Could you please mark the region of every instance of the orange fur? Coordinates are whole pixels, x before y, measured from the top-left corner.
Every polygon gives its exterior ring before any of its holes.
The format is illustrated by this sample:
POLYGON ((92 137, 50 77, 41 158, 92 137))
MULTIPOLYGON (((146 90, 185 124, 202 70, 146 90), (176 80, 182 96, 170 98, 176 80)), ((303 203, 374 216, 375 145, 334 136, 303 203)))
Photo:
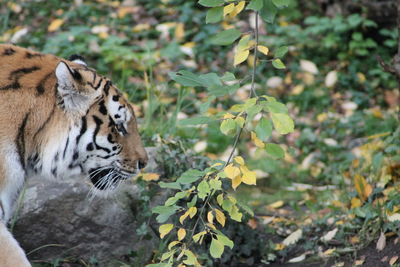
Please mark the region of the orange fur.
MULTIPOLYGON (((52 55, 42 54, 11 45, 0 45, 0 186, 0 264, 9 250, 18 246, 10 234, 4 232, 4 226, 1 221, 10 218, 13 204, 35 157, 40 157, 41 162, 34 171, 41 175, 48 175, 54 177, 75 172, 89 173, 85 168, 86 160, 92 157, 99 157, 99 162, 106 166, 112 166, 117 171, 132 173, 147 162, 147 155, 142 145, 131 105, 113 85, 110 81, 78 61, 74 62, 62 59, 52 55), (58 162, 62 154, 70 164, 69 168, 58 162), (97 154, 88 154, 94 148, 97 154), (74 160, 79 163, 73 167, 74 160), (105 143, 100 145, 95 141, 105 143), (83 155, 87 158, 78 158, 83 155), (61 170, 62 174, 56 172, 61 170)), ((113 181, 103 181, 104 185, 97 185, 99 189, 117 183, 113 181)), ((112 179, 118 179, 127 175, 113 174, 112 179)), ((96 164, 96 160, 92 160, 91 165, 96 164)), ((10 256, 21 254, 18 248, 19 252, 10 256)), ((26 265, 11 265, 15 266, 28 266, 26 265)), ((23 256, 19 259, 24 262, 23 256)))

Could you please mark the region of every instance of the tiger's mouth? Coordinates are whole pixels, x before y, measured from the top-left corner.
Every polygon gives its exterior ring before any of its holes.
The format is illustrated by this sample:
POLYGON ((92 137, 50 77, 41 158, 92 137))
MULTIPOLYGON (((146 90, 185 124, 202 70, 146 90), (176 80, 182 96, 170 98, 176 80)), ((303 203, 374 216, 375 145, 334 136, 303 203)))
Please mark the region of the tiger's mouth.
POLYGON ((118 170, 114 168, 106 168, 102 167, 104 168, 92 169, 89 172, 89 177, 91 182, 94 186, 96 188, 100 190, 104 190, 116 188, 121 182, 121 181, 125 180, 132 176, 128 172, 120 170, 118 170))

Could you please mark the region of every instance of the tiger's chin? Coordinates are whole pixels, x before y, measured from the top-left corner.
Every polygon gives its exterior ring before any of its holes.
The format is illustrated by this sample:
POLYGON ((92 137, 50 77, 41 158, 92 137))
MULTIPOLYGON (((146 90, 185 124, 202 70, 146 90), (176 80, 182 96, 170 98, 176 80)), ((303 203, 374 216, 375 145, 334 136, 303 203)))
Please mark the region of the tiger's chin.
POLYGON ((92 169, 89 172, 89 177, 91 182, 95 188, 101 191, 113 191, 124 181, 136 174, 126 171, 120 170, 110 167, 102 167, 104 168, 92 169))

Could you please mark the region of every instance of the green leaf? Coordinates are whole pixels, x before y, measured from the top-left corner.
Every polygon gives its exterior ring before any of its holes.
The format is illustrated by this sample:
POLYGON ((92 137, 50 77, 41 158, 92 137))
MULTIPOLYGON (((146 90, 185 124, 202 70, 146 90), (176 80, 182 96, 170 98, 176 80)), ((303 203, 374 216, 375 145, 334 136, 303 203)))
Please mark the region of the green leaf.
POLYGON ((179 200, 185 197, 186 197, 187 193, 188 192, 178 192, 175 194, 176 195, 167 199, 164 205, 166 206, 170 206, 173 205, 179 200))
POLYGON ((222 81, 226 82, 231 81, 235 81, 236 79, 235 75, 233 73, 229 72, 225 72, 225 73, 221 78, 222 81))
POLYGON ((223 7, 214 7, 210 9, 209 9, 206 14, 206 22, 207 24, 212 23, 216 23, 222 20, 223 18, 223 7))
POLYGON ((215 86, 222 86, 222 84, 219 76, 215 73, 206 73, 208 74, 203 74, 199 76, 200 81, 201 79, 202 84, 204 87, 215 86))
POLYGON ((175 72, 170 72, 169 75, 171 79, 175 81, 184 86, 194 86, 192 87, 199 86, 204 86, 203 83, 203 82, 199 77, 199 76, 194 74, 194 73, 188 71, 182 70, 183 71, 175 72))
POLYGON ((201 114, 207 112, 213 100, 215 100, 215 98, 216 97, 213 96, 209 97, 207 101, 201 104, 200 103, 199 110, 201 114))
POLYGON ((212 179, 209 182, 210 188, 216 191, 219 190, 221 190, 222 186, 222 182, 220 180, 212 179))
POLYGON ((277 144, 271 143, 267 143, 265 148, 266 152, 274 158, 277 159, 284 158, 285 154, 284 150, 277 144))
POLYGON ((197 197, 198 199, 197 195, 194 195, 194 196, 190 202, 188 204, 187 202, 187 207, 190 208, 194 206, 195 206, 195 205, 197 201, 197 197))
POLYGON ((286 68, 285 64, 280 60, 282 59, 277 58, 279 59, 275 59, 272 61, 272 65, 277 69, 284 69, 286 68))
POLYGON ((272 1, 276 7, 280 8, 285 7, 287 7, 289 4, 290 0, 272 0, 272 1))
POLYGON ((163 182, 159 182, 158 184, 161 188, 165 188, 176 189, 181 190, 181 187, 179 183, 175 182, 167 183, 163 182))
POLYGON ((233 85, 228 85, 218 86, 214 85, 207 88, 210 94, 216 97, 221 97, 227 95, 232 94, 238 90, 240 86, 240 84, 235 84, 233 85))
POLYGON ((203 6, 208 7, 214 7, 219 6, 223 4, 224 4, 224 0, 199 0, 198 3, 203 6))
POLYGON ((265 141, 271 136, 272 132, 272 125, 270 121, 262 117, 255 128, 255 130, 257 137, 263 141, 265 141))
POLYGON ((241 222, 243 214, 241 213, 236 205, 235 204, 232 208, 230 213, 229 214, 232 220, 234 220, 238 222, 241 222))
POLYGON ((292 119, 286 114, 278 113, 271 113, 271 116, 273 124, 276 130, 281 134, 286 134, 294 131, 294 123, 292 119))
POLYGON ((196 181, 203 176, 204 173, 201 171, 194 169, 189 169, 189 170, 185 172, 178 178, 177 182, 181 184, 188 184, 192 183, 196 181))
POLYGON ((165 202, 165 206, 170 206, 175 204, 179 199, 175 197, 172 197, 168 198, 165 202))
POLYGON ((203 180, 202 183, 201 181, 197 188, 198 192, 198 197, 202 199, 203 201, 207 195, 211 192, 209 184, 208 185, 207 181, 203 180))
POLYGON ((236 122, 232 119, 224 119, 221 124, 220 129, 223 134, 228 135, 231 133, 235 132, 236 128, 236 122))
POLYGON ((286 105, 283 104, 279 102, 275 101, 271 101, 267 102, 263 102, 263 109, 272 113, 281 113, 288 114, 288 110, 286 106, 286 105))
POLYGON ((195 257, 194 253, 187 249, 186 250, 185 248, 184 253, 187 257, 187 259, 182 261, 184 262, 182 263, 189 265, 196 265, 196 262, 198 265, 198 262, 196 256, 195 257))
POLYGON ((178 125, 182 126, 193 125, 207 124, 212 122, 215 120, 211 118, 206 116, 198 116, 200 117, 189 118, 178 121, 178 125))
POLYGON ((265 22, 269 23, 273 23, 276 15, 277 13, 277 8, 272 2, 272 0, 263 0, 263 6, 260 11, 260 16, 265 22))
POLYGON ((241 209, 247 213, 252 217, 254 217, 254 213, 252 209, 246 204, 241 201, 238 200, 238 203, 237 203, 241 209))
POLYGON ((159 223, 163 223, 167 221, 170 216, 176 212, 179 208, 178 206, 157 206, 152 209, 152 213, 160 214, 156 217, 157 222, 159 223))
POLYGON ((241 32, 239 30, 235 29, 230 29, 221 32, 214 36, 210 39, 211 44, 218 45, 222 45, 222 46, 231 44, 237 39, 241 36, 241 32))
POLYGON ((278 48, 274 51, 274 57, 277 58, 281 58, 288 52, 288 48, 287 46, 283 46, 278 48))
POLYGON ((233 248, 234 244, 232 240, 231 240, 226 236, 222 233, 220 232, 221 233, 217 234, 217 238, 224 246, 228 246, 231 250, 233 248))
POLYGON ((252 121, 255 115, 259 113, 260 111, 261 113, 262 107, 263 106, 257 105, 251 107, 246 110, 247 112, 247 116, 248 114, 247 119, 248 121, 252 121))
POLYGON ((261 7, 262 9, 264 2, 263 4, 263 0, 251 0, 251 1, 248 5, 246 9, 251 9, 249 10, 257 11, 261 10, 261 7))
POLYGON ((220 241, 216 239, 212 238, 211 244, 210 247, 210 253, 213 258, 220 258, 223 253, 224 249, 224 246, 221 241, 220 241))

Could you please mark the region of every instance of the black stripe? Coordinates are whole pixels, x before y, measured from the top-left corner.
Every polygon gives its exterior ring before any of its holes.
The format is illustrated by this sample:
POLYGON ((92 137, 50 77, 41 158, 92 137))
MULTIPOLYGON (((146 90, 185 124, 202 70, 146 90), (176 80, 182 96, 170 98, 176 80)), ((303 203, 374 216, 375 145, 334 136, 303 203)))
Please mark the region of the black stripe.
POLYGON ((93 134, 93 142, 95 145, 96 149, 100 149, 106 151, 108 153, 112 152, 111 151, 110 149, 100 146, 96 143, 96 137, 98 133, 100 130, 100 125, 103 124, 103 123, 99 117, 98 119, 98 117, 94 115, 92 116, 95 122, 96 126, 95 130, 93 134))
POLYGON ((101 77, 97 85, 94 85, 94 80, 93 83, 89 82, 87 83, 94 88, 96 90, 100 87, 103 80, 101 77))
POLYGON ((34 140, 35 140, 37 136, 45 127, 48 123, 49 123, 50 119, 54 113, 56 106, 57 105, 53 105, 53 108, 44 122, 35 133, 33 139, 34 140))
POLYGON ((33 53, 28 51, 27 53, 26 51, 26 58, 30 59, 36 57, 41 57, 45 55, 38 53, 33 53))
POLYGON ((26 113, 22 122, 18 130, 17 136, 16 139, 17 150, 19 155, 19 159, 22 166, 25 171, 25 130, 28 118, 30 114, 30 112, 29 112, 27 113, 26 113))
POLYGON ((63 153, 63 159, 65 159, 66 153, 69 143, 69 138, 68 136, 67 140, 63 153))
POLYGON ((84 115, 81 119, 82 123, 82 126, 79 134, 76 138, 76 144, 78 144, 80 139, 82 136, 87 130, 87 120, 85 116, 84 115))
POLYGON ((12 81, 12 83, 8 85, 1 87, 0 86, 0 90, 19 89, 21 86, 19 82, 19 79, 26 74, 28 74, 38 70, 40 70, 41 69, 37 66, 33 66, 33 67, 26 68, 22 68, 15 70, 11 72, 8 79, 12 81))
POLYGON ((104 87, 104 89, 103 89, 106 95, 107 96, 108 96, 110 87, 112 85, 111 81, 107 81, 104 87))
POLYGON ((44 86, 46 82, 50 77, 52 74, 53 73, 49 73, 43 77, 40 81, 36 87, 37 95, 42 95, 45 91, 45 90, 44 86))
POLYGON ((8 56, 13 55, 16 51, 12 48, 6 48, 3 53, 3 55, 8 56))

